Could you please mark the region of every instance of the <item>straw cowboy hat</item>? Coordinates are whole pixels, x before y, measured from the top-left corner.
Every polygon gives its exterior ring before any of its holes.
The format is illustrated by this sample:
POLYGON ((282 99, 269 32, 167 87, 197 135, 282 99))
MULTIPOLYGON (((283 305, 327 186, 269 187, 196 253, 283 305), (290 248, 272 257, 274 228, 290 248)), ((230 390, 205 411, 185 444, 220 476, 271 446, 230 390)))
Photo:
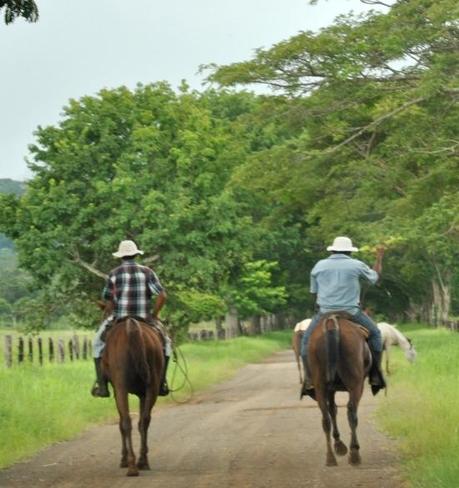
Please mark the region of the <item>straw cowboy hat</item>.
POLYGON ((355 252, 359 250, 357 247, 354 247, 350 238, 344 236, 340 236, 335 238, 332 245, 327 247, 327 251, 344 252, 355 252))
POLYGON ((144 253, 143 251, 138 249, 137 246, 134 241, 130 240, 125 240, 120 242, 119 246, 118 251, 112 254, 114 257, 121 258, 125 257, 139 255, 137 254, 143 255, 144 253))

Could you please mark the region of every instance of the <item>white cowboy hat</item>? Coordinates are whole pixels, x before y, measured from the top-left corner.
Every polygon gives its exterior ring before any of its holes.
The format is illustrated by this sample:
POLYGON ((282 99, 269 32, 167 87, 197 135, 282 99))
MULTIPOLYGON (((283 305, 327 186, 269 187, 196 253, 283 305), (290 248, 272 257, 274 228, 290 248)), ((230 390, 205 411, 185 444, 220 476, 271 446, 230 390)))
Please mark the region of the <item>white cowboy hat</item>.
POLYGON ((358 251, 358 248, 354 247, 350 238, 344 236, 340 236, 335 238, 332 245, 327 247, 327 251, 344 252, 354 252, 358 251))
POLYGON ((137 246, 134 241, 130 240, 125 240, 120 242, 119 246, 118 251, 112 254, 114 257, 121 258, 129 256, 134 256, 139 254, 142 255, 145 253, 143 251, 138 249, 137 246))

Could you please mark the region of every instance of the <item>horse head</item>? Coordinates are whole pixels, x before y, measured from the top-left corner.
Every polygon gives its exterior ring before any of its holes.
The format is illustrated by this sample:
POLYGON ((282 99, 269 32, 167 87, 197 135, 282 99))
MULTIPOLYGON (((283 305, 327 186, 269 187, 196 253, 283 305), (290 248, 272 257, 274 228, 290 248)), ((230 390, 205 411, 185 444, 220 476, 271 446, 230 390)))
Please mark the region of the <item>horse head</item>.
POLYGON ((417 354, 411 339, 410 338, 406 338, 409 344, 409 350, 408 348, 405 352, 405 355, 408 361, 410 362, 414 362, 416 358, 417 354))
POLYGON ((113 303, 109 301, 98 300, 96 303, 97 307, 103 312, 103 317, 104 319, 108 317, 113 313, 114 307, 113 303))

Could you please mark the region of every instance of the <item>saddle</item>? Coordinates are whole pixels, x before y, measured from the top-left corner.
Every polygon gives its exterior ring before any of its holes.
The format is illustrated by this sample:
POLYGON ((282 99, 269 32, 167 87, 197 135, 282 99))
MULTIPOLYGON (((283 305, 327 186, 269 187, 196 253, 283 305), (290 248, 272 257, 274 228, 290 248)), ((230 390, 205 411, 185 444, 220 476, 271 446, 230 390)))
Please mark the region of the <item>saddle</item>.
MULTIPOLYGON (((352 320, 352 316, 348 313, 344 311, 339 311, 335 312, 330 312, 325 314, 321 320, 322 325, 324 332, 333 329, 337 331, 339 330, 339 319, 341 318, 346 320, 352 324, 356 329, 361 336, 367 341, 369 337, 369 331, 361 325, 357 323, 352 320), (330 321, 332 321, 332 325, 330 325, 330 321)), ((340 377, 336 374, 334 381, 334 389, 337 391, 347 391, 340 377)))
POLYGON ((106 336, 110 328, 120 322, 130 318, 148 325, 157 332, 159 336, 162 343, 163 349, 165 349, 166 343, 167 332, 163 323, 158 319, 139 317, 141 316, 124 316, 122 317, 115 317, 112 321, 108 323, 101 337, 104 342, 106 341, 106 336))
POLYGON ((340 318, 344 319, 352 323, 357 329, 360 334, 368 341, 369 336, 369 332, 366 328, 359 324, 353 321, 353 317, 348 312, 342 311, 338 311, 334 312, 329 312, 323 315, 321 322, 323 325, 325 331, 329 320, 333 320, 333 323, 336 329, 338 329, 339 319, 340 318))

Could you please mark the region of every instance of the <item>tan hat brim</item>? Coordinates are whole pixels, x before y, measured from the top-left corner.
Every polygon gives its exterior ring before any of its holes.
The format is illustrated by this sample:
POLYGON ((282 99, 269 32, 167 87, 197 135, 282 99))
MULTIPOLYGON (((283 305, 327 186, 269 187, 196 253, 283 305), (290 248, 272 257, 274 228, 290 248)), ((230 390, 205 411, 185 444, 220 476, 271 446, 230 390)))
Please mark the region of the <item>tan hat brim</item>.
POLYGON ((138 250, 134 253, 136 254, 129 254, 117 252, 111 254, 115 257, 120 258, 121 258, 129 256, 142 255, 145 253, 141 250, 138 250))
POLYGON ((327 251, 344 252, 355 252, 359 251, 359 249, 355 247, 351 246, 353 247, 346 249, 340 248, 336 248, 333 246, 328 246, 327 249, 327 251))

